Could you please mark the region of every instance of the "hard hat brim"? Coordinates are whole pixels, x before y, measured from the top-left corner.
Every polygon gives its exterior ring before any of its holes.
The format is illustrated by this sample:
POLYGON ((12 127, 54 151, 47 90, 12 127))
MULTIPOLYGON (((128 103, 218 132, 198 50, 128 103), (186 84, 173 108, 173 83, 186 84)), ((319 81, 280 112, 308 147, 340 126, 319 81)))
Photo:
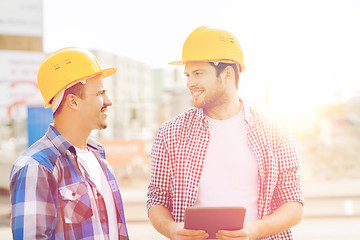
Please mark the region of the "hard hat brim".
POLYGON ((117 68, 109 68, 102 70, 102 77, 104 78, 109 76, 113 74, 117 71, 117 68))
POLYGON ((183 65, 186 63, 182 61, 174 61, 167 64, 172 65, 183 65))

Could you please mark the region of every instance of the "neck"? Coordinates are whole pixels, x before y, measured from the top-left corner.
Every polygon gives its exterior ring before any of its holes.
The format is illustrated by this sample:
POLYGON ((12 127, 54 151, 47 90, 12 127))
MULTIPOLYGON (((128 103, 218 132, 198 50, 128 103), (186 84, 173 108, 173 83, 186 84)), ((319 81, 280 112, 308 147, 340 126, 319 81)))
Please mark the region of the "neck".
POLYGON ((204 110, 204 113, 208 116, 213 119, 220 120, 225 120, 230 118, 234 116, 239 113, 242 107, 241 103, 238 98, 239 97, 235 97, 221 105, 215 107, 211 109, 204 110))
POLYGON ((84 129, 82 124, 72 120, 77 118, 74 118, 69 117, 65 118, 61 116, 59 116, 54 119, 54 127, 58 130, 60 134, 64 137, 73 145, 78 148, 82 149, 86 149, 87 141, 91 131, 84 129))

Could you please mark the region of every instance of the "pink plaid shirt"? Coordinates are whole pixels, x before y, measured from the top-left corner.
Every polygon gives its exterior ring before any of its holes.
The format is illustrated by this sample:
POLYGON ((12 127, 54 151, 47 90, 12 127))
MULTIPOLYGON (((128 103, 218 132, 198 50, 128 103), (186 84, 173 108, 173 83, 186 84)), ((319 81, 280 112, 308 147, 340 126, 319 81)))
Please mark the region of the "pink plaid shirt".
MULTIPOLYGON (((152 162, 152 170, 151 179, 148 189, 147 209, 154 205, 161 205, 167 208, 172 214, 176 222, 183 222, 185 207, 193 206, 197 198, 201 173, 210 136, 208 123, 202 110, 198 108, 193 108, 161 126, 157 134, 152 150, 151 158, 152 162)), ((259 219, 271 214, 282 204, 295 201, 304 204, 300 183, 299 170, 301 159, 293 138, 289 133, 274 122, 251 109, 244 106, 245 114, 245 120, 248 131, 248 143, 255 155, 258 163, 259 178, 258 194, 258 215, 259 219)), ((292 233, 288 230, 279 234, 262 239, 292 239, 292 233)))

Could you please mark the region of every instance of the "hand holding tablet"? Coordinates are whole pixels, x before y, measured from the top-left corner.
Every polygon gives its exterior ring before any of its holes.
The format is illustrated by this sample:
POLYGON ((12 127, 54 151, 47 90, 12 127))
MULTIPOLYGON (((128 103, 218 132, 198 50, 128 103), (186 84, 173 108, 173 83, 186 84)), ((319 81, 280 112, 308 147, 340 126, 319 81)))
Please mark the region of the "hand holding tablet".
POLYGON ((184 227, 185 229, 202 230, 206 231, 209 235, 209 239, 215 239, 215 236, 218 230, 231 230, 229 231, 239 230, 243 228, 244 221, 246 210, 244 207, 189 207, 185 209, 185 218, 184 227))

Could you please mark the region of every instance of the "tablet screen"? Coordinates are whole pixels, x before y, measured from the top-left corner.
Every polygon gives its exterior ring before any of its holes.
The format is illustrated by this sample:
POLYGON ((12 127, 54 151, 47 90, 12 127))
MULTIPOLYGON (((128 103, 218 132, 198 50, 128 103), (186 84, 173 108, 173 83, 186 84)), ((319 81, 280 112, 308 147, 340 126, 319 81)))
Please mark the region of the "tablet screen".
POLYGON ((184 227, 185 229, 202 230, 206 231, 209 235, 209 239, 215 239, 217 230, 238 230, 243 228, 244 219, 246 211, 245 207, 189 207, 185 209, 185 216, 184 227))

